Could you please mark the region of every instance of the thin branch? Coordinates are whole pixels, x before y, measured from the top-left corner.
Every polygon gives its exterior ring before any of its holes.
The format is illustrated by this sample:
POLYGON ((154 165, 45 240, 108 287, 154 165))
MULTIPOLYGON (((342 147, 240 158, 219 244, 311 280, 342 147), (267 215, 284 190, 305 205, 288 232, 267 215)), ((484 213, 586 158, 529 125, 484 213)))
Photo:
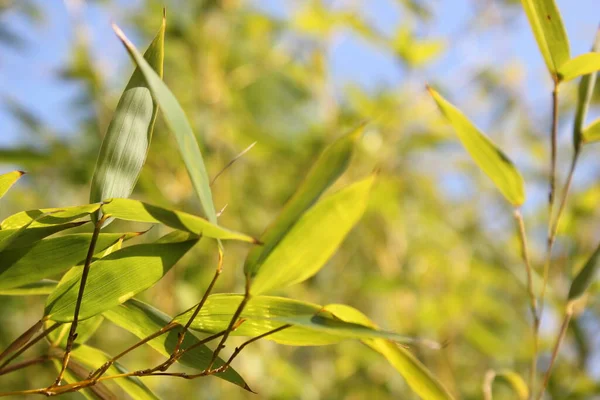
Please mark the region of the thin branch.
POLYGON ((12 365, 14 366, 7 367, 3 369, 0 369, 0 375, 4 375, 27 367, 45 362, 53 358, 47 355, 28 360, 12 365))
POLYGON ((493 400, 492 391, 492 385, 494 380, 496 376, 496 372, 493 370, 488 370, 485 375, 484 377, 484 381, 482 385, 482 390, 484 398, 484 400, 493 400))
POLYGON ((76 332, 78 323, 78 319, 85 287, 97 241, 101 229, 108 215, 104 215, 96 224, 94 230, 83 269, 77 298, 75 306, 74 315, 66 345, 61 369, 54 383, 50 387, 49 389, 60 385, 62 381, 64 373, 67 367, 73 346, 77 336, 76 332))
POLYGON ((50 327, 46 329, 36 337, 30 341, 18 351, 6 360, 0 365, 0 370, 7 366, 11 361, 15 359, 39 341, 48 335, 57 328, 63 324, 61 323, 56 323, 50 327))
POLYGON ((231 160, 221 171, 217 173, 210 183, 210 186, 212 186, 220 175, 223 173, 230 167, 240 158, 244 155, 255 146, 257 142, 254 142, 250 145, 231 160))
MULTIPOLYGON (((23 346, 27 344, 31 338, 43 325, 44 320, 39 320, 11 343, 0 355, 0 360, 4 359, 8 355, 18 350, 23 346)), ((3 367, 5 364, 2 364, 3 367)))

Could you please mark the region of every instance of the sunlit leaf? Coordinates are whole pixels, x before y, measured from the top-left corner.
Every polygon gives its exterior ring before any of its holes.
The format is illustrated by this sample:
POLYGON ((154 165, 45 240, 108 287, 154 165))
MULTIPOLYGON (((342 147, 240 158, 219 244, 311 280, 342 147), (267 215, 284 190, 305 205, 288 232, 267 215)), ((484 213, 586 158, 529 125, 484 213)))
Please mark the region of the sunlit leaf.
POLYGON ((17 229, 30 223, 29 228, 40 227, 64 224, 87 216, 99 209, 101 204, 96 204, 92 204, 77 206, 58 208, 49 208, 25 211, 19 212, 4 219, 0 225, 1 230, 8 229, 17 229), (48 215, 40 218, 43 214, 48 215))
POLYGON ((18 247, 26 244, 30 244, 58 232, 85 224, 87 222, 75 222, 58 225, 52 225, 45 227, 39 227, 29 228, 34 221, 32 221, 16 229, 8 229, 0 230, 0 252, 1 252, 10 247, 18 247))
POLYGON ((525 200, 525 191, 523 178, 512 162, 508 158, 501 150, 497 148, 493 142, 473 125, 464 114, 453 105, 443 98, 439 93, 432 89, 427 88, 439 107, 442 113, 449 121, 464 146, 475 162, 488 177, 494 182, 496 186, 510 203, 515 206, 520 206, 525 200))
MULTIPOLYGON (((579 84, 578 91, 577 108, 576 108, 574 124, 573 137, 574 147, 576 151, 579 151, 580 145, 584 139, 583 134, 584 127, 588 111, 594 90, 597 74, 595 73, 582 76, 579 84)), ((600 29, 597 29, 596 36, 591 51, 594 52, 600 52, 600 29)))
POLYGON ((347 235, 361 217, 366 207, 374 176, 348 186, 320 201, 303 215, 300 218, 259 266, 248 272, 251 280, 251 292, 256 295, 304 281, 317 273, 334 253, 347 235))
POLYGON ((256 239, 246 235, 228 230, 197 216, 178 211, 174 211, 135 200, 127 199, 110 199, 102 207, 102 212, 116 218, 131 221, 154 223, 161 223, 176 229, 212 238, 227 240, 239 240, 252 243, 257 243, 256 239))
POLYGON ((586 143, 595 142, 600 140, 600 119, 597 119, 583 129, 582 134, 583 142, 586 143))
MULTIPOLYGON (((392 342, 382 339, 362 339, 363 343, 370 347, 384 356, 388 361, 404 378, 412 390, 423 399, 432 400, 444 400, 453 399, 453 397, 447 390, 427 368, 413 355, 406 349, 392 342)), ((367 326, 376 327, 366 316, 359 311, 349 306, 337 304, 333 304, 325 306, 325 310, 329 311, 342 320, 360 324, 367 326)))
MULTIPOLYGON (((185 253, 197 243, 198 238, 176 230, 153 243, 133 245, 117 251, 92 263, 86 285, 79 314, 79 320, 84 320, 118 305, 124 302, 138 293, 152 286, 165 275, 185 253)), ((76 273, 72 271, 63 278, 55 290, 48 298, 46 302, 45 315, 52 320, 62 322, 72 322, 83 266, 77 266, 76 273)))
POLYGON ((558 73, 558 76, 561 81, 568 81, 583 75, 594 73, 600 70, 600 53, 591 52, 576 57, 569 60, 560 66, 558 73))
POLYGON ((0 175, 0 199, 3 197, 13 184, 26 173, 22 171, 13 171, 8 173, 0 175))
POLYGON ((57 285, 57 281, 44 279, 37 282, 9 289, 0 289, 0 295, 7 296, 19 296, 42 295, 46 295, 51 293, 57 285))
MULTIPOLYGON (((103 315, 99 315, 79 322, 77 328, 77 344, 80 345, 86 343, 96 332, 101 325, 104 319, 103 315)), ((48 335, 49 342, 64 349, 68 340, 68 335, 71 325, 70 323, 65 323, 60 328, 53 331, 48 335)), ((52 321, 48 321, 46 328, 56 323, 52 321)))
POLYGON ((211 223, 216 223, 217 219, 208 177, 203 158, 193 131, 182 108, 175 97, 152 68, 117 26, 113 24, 113 28, 143 75, 154 98, 158 104, 170 129, 177 139, 178 145, 193 186, 198 196, 205 215, 211 223))
MULTIPOLYGON (((157 332, 171 321, 170 317, 153 307, 135 299, 131 299, 123 304, 107 311, 103 314, 107 319, 141 339, 145 338, 157 332)), ((201 345, 186 353, 177 361, 183 365, 201 371, 208 367, 213 353, 211 349, 205 345, 201 345)), ((148 342, 151 347, 163 356, 169 356, 175 348, 181 328, 177 328, 148 342)), ((214 375, 235 384, 247 390, 251 390, 241 376, 231 367, 224 372, 214 375)), ((183 342, 183 348, 187 348, 197 343, 198 339, 193 334, 187 333, 183 342)), ((219 357, 215 362, 216 367, 223 365, 224 361, 219 357)))
POLYGON ((556 76, 561 66, 570 59, 570 52, 569 43, 565 28, 563 24, 562 18, 554 0, 521 0, 524 9, 544 60, 551 75, 556 76))
MULTIPOLYGON (((0 289, 14 288, 33 283, 41 279, 53 277, 85 260, 92 235, 88 233, 82 234, 70 234, 55 238, 44 239, 30 244, 8 249, 0 253, 0 289)), ((123 236, 132 237, 139 234, 108 233, 99 235, 96 246, 96 250, 100 251, 112 245, 123 236)))
MULTIPOLYGON (((111 198, 127 198, 131 194, 139 176, 147 155, 152 137, 153 130, 159 106, 154 102, 151 94, 138 67, 134 72, 120 99, 101 146, 94 173, 91 186, 90 201, 92 203, 111 198)), ((163 72, 165 21, 163 17, 161 28, 143 56, 152 69, 162 78, 163 72)), ((93 213, 95 221, 99 217, 93 213)))
POLYGON ((356 143, 364 128, 360 127, 338 139, 327 147, 315 163, 300 186, 277 217, 270 225, 260 239, 262 246, 252 248, 248 255, 244 268, 246 273, 254 271, 268 256, 304 212, 310 208, 319 198, 326 189, 335 182, 340 175, 346 170, 355 148, 356 143))
POLYGON ((576 276, 571 285, 568 296, 568 300, 574 300, 584 294, 594 280, 596 272, 600 263, 600 246, 599 246, 576 276))

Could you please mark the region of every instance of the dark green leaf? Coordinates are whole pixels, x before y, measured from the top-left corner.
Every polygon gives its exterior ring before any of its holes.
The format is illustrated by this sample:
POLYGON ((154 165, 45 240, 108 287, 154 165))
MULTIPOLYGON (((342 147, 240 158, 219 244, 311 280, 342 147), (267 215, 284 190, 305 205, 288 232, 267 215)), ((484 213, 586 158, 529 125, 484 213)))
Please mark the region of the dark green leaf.
POLYGON ((22 286, 10 289, 4 289, 0 290, 0 295, 9 296, 18 296, 41 295, 46 295, 51 293, 57 285, 58 282, 53 280, 43 279, 43 280, 22 286))
POLYGON ((595 278, 595 273, 598 268, 600 264, 600 245, 598 247, 589 259, 584 266, 579 272, 573 281, 570 288, 568 298, 569 301, 575 300, 579 297, 584 294, 595 278))

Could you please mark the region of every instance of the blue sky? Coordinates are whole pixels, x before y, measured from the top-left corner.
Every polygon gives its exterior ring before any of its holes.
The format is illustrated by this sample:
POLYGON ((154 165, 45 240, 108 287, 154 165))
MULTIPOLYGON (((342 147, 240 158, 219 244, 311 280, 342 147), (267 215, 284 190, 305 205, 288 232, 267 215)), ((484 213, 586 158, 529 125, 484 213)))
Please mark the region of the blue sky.
MULTIPOLYGON (((65 4, 78 2, 36 1, 43 11, 45 22, 40 26, 32 26, 11 12, 4 13, 0 21, 27 39, 27 47, 20 51, 0 46, 0 98, 7 96, 30 108, 50 129, 65 132, 73 132, 77 116, 67 114, 68 100, 76 94, 77 88, 57 81, 52 75, 68 60, 70 46, 74 40, 74 19, 84 26, 97 58, 116 87, 124 82, 117 74, 127 62, 127 57, 110 28, 110 21, 123 21, 128 7, 135 7, 135 2, 112 2, 108 6, 86 5, 81 8, 79 16, 75 17, 65 4)), ((451 43, 443 58, 421 73, 417 79, 425 81, 432 76, 458 86, 462 83, 455 73, 462 68, 474 67, 483 63, 504 65, 519 60, 526 68, 526 85, 523 89, 524 96, 533 104, 547 101, 550 82, 524 15, 521 13, 510 31, 491 30, 476 36, 463 35, 451 43)), ((340 32, 335 39, 330 61, 331 74, 338 88, 351 81, 372 88, 379 86, 388 87, 403 84, 403 72, 391 55, 365 42, 348 32, 340 32)), ((600 0, 559 0, 558 4, 563 16, 571 42, 572 54, 576 55, 588 50, 600 20, 600 0)), ((440 0, 436 3, 435 21, 427 34, 433 37, 446 37, 459 31, 473 13, 472 0, 440 0)), ((364 15, 383 32, 390 32, 402 22, 403 15, 395 0, 364 0, 364 15)), ((0 105, 0 146, 7 146, 19 141, 19 126, 0 105)), ((301 2, 297 0, 251 0, 256 6, 268 12, 283 16, 291 16, 301 2)), ((336 2, 341 4, 354 2, 348 0, 336 2)))

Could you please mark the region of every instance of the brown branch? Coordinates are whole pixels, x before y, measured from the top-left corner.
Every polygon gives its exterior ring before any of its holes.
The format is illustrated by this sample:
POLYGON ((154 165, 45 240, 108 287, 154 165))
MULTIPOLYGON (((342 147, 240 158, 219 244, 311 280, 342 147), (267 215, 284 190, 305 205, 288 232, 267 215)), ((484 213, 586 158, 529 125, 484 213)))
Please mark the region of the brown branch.
POLYGON ((31 347, 39 341, 48 335, 57 328, 63 324, 61 323, 56 323, 50 327, 46 329, 36 337, 29 342, 10 357, 6 360, 0 366, 0 370, 7 366, 8 364, 22 354, 31 347))

